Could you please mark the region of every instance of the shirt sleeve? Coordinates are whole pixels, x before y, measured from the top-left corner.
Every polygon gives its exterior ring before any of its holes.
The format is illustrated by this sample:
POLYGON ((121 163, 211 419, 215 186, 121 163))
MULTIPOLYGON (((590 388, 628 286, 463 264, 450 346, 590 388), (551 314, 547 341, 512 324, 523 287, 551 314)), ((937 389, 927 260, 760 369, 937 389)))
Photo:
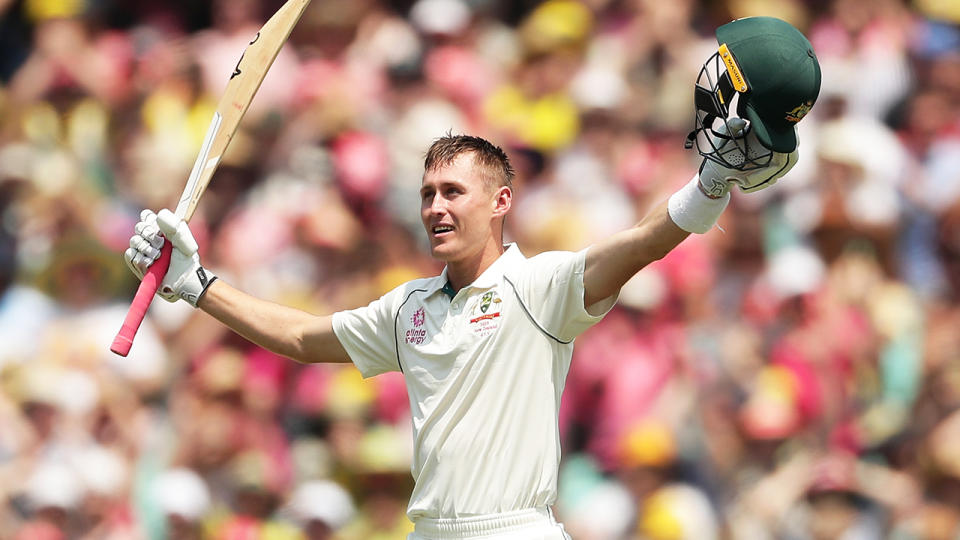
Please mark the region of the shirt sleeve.
POLYGON ((531 315, 550 335, 567 343, 601 320, 617 302, 617 294, 602 300, 591 306, 594 314, 588 313, 584 305, 584 289, 583 278, 586 249, 578 252, 546 252, 530 258, 525 269, 518 277, 518 292, 531 315))
POLYGON ((393 300, 398 292, 394 290, 364 307, 334 313, 332 319, 334 333, 364 378, 392 371, 399 371, 399 364, 396 352, 393 300))

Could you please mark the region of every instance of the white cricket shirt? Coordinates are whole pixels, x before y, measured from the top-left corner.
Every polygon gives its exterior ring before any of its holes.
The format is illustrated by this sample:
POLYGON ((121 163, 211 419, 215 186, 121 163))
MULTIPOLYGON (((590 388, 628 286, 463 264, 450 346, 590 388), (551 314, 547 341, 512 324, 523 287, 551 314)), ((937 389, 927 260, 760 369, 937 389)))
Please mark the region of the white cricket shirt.
POLYGON ((333 327, 337 337, 365 378, 398 369, 404 373, 413 421, 414 452, 412 469, 415 485, 408 508, 409 518, 457 518, 548 506, 555 502, 560 451, 558 420, 560 400, 571 359, 574 338, 602 318, 615 302, 615 295, 592 307, 602 315, 590 315, 584 308, 583 270, 586 252, 549 252, 527 259, 513 243, 479 278, 450 297, 446 268, 440 276, 408 282, 365 307, 333 314, 333 327))

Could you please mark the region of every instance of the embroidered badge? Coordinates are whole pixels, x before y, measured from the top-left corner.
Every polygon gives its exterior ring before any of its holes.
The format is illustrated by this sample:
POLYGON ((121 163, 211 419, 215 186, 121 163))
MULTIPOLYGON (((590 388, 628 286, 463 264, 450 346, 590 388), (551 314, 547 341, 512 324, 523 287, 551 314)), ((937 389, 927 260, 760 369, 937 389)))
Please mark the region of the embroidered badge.
POLYGON ((471 312, 469 324, 471 330, 476 336, 483 337, 491 334, 499 327, 501 314, 502 300, 494 289, 483 294, 471 312))
POLYGON ((494 300, 495 297, 497 302, 500 302, 500 299, 496 295, 495 291, 491 291, 486 293, 482 296, 480 306, 480 311, 485 314, 494 300))
POLYGON ((804 103, 787 112, 786 119, 787 120, 794 123, 799 122, 802 118, 808 114, 814 104, 810 100, 804 103))

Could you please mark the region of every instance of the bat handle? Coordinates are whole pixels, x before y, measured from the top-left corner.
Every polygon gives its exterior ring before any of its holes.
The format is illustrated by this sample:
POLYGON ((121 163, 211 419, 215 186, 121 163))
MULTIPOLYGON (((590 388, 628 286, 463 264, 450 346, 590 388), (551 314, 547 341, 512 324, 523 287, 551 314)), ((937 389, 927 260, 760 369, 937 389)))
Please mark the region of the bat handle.
POLYGON ((126 358, 132 345, 134 337, 144 318, 147 310, 167 271, 171 260, 172 246, 169 241, 165 241, 160 256, 149 268, 141 282, 122 325, 111 346, 110 351, 126 358))

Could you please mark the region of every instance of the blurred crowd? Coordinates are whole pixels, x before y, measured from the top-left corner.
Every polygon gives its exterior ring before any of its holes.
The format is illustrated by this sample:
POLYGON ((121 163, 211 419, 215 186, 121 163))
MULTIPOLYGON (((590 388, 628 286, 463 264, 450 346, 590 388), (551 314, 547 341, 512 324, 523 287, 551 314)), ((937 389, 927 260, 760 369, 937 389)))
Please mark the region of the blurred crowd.
MULTIPOLYGON (((560 416, 564 452, 556 513, 576 540, 671 539, 956 539, 960 533, 960 83, 960 3, 934 0, 315 0, 267 77, 192 222, 205 264, 243 291, 320 314, 363 305, 404 281, 441 270, 429 257, 417 212, 423 154, 433 139, 448 132, 478 134, 505 147, 519 173, 506 235, 527 254, 582 247, 632 224, 695 174, 699 156, 682 148, 693 121, 693 85, 699 68, 716 49, 713 29, 736 17, 768 14, 788 20, 810 37, 823 68, 823 85, 817 105, 800 125, 800 162, 777 186, 753 195, 736 194, 719 227, 684 244, 628 283, 610 316, 579 338, 560 416)), ((411 487, 409 412, 401 374, 362 379, 352 366, 299 365, 252 346, 186 305, 155 301, 127 359, 107 351, 137 284, 120 259, 141 209, 173 206, 184 185, 216 102, 243 49, 280 0, 0 0, 0 539, 401 539, 413 528, 403 513, 411 487)))

